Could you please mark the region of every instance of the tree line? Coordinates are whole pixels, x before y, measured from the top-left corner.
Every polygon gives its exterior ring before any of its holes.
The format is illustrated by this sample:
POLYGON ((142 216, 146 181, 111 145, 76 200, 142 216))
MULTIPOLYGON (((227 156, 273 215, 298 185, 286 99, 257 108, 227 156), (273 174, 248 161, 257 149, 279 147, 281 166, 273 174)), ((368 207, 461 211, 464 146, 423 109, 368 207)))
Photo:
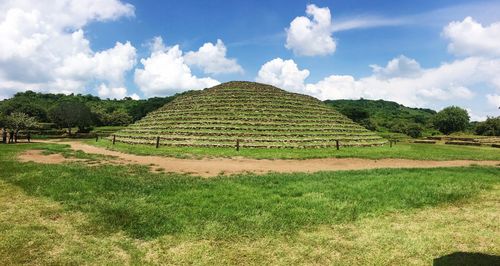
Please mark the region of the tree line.
POLYGON ((12 98, 0 101, 0 126, 3 132, 12 135, 16 138, 20 131, 30 128, 32 129, 37 127, 50 128, 66 129, 69 135, 74 134, 73 128, 77 128, 77 133, 85 133, 90 131, 93 127, 106 126, 124 126, 134 122, 140 119, 150 112, 159 108, 174 99, 177 95, 169 97, 155 97, 144 100, 134 100, 130 98, 125 98, 121 100, 100 99, 99 97, 90 95, 72 94, 68 95, 62 94, 42 93, 38 93, 31 91, 16 93, 12 98))
MULTIPOLYGON (((15 94, 12 98, 0 101, 0 128, 2 128, 2 136, 9 135, 9 139, 16 140, 20 131, 40 127, 62 129, 66 129, 67 134, 71 135, 75 133, 88 133, 95 127, 106 126, 125 126, 140 119, 150 112, 156 110, 180 95, 197 92, 190 91, 168 97, 155 97, 144 100, 134 100, 130 98, 125 98, 121 100, 104 100, 92 95, 38 93, 30 91, 15 94), (76 128, 76 132, 72 130, 76 128)), ((448 134, 459 132, 465 132, 490 136, 500 136, 500 117, 489 117, 485 122, 471 122, 467 111, 459 107, 453 106, 444 109, 439 112, 430 109, 414 108, 406 107, 397 103, 381 100, 328 100, 324 102, 332 106, 346 116, 370 130, 382 132, 402 133, 415 138, 425 135, 448 134)))
POLYGON ((358 100, 327 100, 325 103, 332 106, 347 117, 369 129, 374 131, 405 134, 414 138, 422 137, 424 135, 450 134, 458 132, 489 136, 500 136, 500 117, 488 117, 486 121, 480 122, 471 122, 467 110, 456 106, 450 106, 438 112, 425 108, 412 108, 404 106, 395 102, 380 100, 371 100, 362 99, 358 100))

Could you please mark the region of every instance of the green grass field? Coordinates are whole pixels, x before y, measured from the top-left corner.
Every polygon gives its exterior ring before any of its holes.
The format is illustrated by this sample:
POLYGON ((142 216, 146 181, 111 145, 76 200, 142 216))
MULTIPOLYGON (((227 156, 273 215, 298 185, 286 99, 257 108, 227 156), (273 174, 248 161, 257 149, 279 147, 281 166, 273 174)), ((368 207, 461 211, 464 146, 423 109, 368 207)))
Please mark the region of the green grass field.
POLYGON ((112 145, 111 141, 103 139, 96 142, 93 140, 87 140, 86 143, 112 150, 141 155, 156 155, 183 158, 226 157, 243 157, 261 159, 298 159, 321 158, 364 158, 371 159, 394 158, 422 160, 500 160, 500 151, 498 148, 445 145, 438 144, 434 145, 425 144, 399 143, 391 147, 388 145, 372 147, 343 147, 339 150, 332 148, 308 149, 261 149, 257 148, 241 149, 237 151, 233 148, 213 148, 191 147, 177 147, 161 146, 157 149, 154 145, 134 145, 119 143, 112 145))
POLYGON ((62 145, 50 144, 0 145, 0 264, 203 264, 377 264, 428 264, 435 258, 457 251, 471 251, 499 254, 498 206, 500 168, 483 167, 325 172, 310 174, 290 174, 244 175, 206 179, 190 176, 149 172, 146 167, 105 165, 93 166, 78 162, 61 165, 44 165, 32 163, 19 163, 13 159, 21 150, 37 148, 78 158, 93 159, 93 156, 71 152, 62 145))

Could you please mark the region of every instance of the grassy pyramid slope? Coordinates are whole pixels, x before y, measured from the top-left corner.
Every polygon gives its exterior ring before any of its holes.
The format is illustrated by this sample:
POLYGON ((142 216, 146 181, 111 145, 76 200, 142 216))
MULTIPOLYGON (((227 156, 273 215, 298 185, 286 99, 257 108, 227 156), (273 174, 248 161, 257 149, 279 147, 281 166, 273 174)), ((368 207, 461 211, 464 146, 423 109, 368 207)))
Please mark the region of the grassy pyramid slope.
POLYGON ((332 147, 336 145, 335 140, 339 140, 342 146, 364 146, 379 145, 385 142, 382 138, 353 122, 319 100, 309 96, 288 92, 269 85, 250 82, 228 82, 205 90, 191 93, 181 96, 157 110, 149 114, 141 120, 116 133, 116 141, 134 144, 154 144, 158 135, 161 145, 209 147, 234 147, 237 139, 241 140, 240 147, 269 148, 303 148, 332 147))

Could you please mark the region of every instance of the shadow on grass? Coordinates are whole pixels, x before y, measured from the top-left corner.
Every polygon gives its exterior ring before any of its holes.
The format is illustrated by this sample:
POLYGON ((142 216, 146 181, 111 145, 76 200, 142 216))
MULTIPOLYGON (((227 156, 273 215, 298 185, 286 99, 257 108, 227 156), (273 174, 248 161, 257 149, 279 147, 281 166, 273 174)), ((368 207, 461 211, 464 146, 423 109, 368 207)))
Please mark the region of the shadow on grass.
POLYGON ((433 266, 467 266, 471 265, 478 266, 491 266, 500 265, 500 256, 484 254, 482 253, 455 252, 435 259, 433 261, 433 266))

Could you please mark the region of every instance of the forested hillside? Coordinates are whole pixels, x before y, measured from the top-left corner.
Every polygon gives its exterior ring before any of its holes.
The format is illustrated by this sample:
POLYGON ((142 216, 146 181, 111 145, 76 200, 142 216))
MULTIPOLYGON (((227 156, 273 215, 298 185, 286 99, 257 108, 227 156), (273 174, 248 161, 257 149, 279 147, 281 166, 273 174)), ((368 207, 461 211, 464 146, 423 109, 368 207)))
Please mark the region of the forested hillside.
POLYGON ((38 122, 47 123, 52 122, 50 116, 51 109, 64 102, 78 103, 82 103, 87 106, 90 110, 92 125, 97 126, 110 126, 127 125, 138 120, 143 117, 148 113, 155 110, 174 99, 177 96, 163 97, 155 97, 144 100, 134 100, 130 98, 125 98, 121 100, 104 100, 92 95, 76 95, 72 94, 68 95, 61 94, 41 93, 27 91, 15 94, 12 98, 0 101, 0 112, 4 115, 9 115, 14 112, 20 112, 36 118, 38 122))
POLYGON ((430 134, 434 131, 432 123, 432 119, 436 113, 434 110, 421 108, 410 108, 395 102, 380 100, 371 100, 361 99, 359 100, 327 100, 326 103, 332 106, 346 116, 372 130, 383 132, 389 132, 402 133, 410 135, 414 134, 418 136, 417 130, 423 131, 430 134))

